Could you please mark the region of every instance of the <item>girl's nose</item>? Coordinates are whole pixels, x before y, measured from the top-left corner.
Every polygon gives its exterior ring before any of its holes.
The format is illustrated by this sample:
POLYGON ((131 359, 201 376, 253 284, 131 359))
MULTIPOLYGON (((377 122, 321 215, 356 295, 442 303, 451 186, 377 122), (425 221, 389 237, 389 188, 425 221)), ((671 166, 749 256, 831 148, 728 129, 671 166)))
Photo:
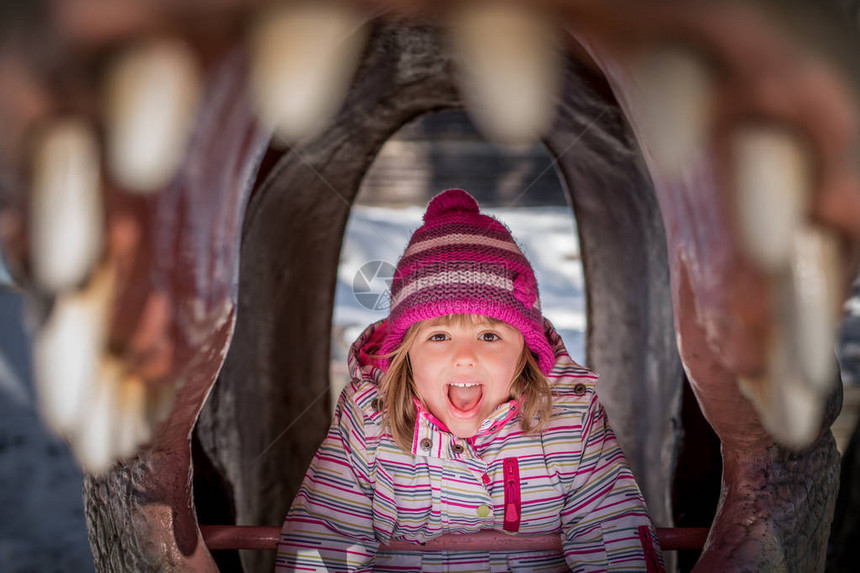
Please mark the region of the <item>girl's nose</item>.
POLYGON ((476 362, 476 349, 474 345, 471 341, 463 341, 456 345, 454 359, 455 366, 474 366, 476 362))

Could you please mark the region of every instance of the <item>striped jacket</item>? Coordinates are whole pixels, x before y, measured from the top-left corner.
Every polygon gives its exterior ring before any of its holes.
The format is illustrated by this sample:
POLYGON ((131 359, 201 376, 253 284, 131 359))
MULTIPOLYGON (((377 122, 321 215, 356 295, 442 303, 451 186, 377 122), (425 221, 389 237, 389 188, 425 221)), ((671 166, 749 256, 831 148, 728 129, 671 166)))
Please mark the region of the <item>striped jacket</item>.
POLYGON ((477 436, 463 440, 450 434, 427 412, 420 408, 412 453, 401 450, 381 423, 377 390, 381 372, 369 357, 379 342, 380 322, 370 326, 353 345, 349 359, 353 380, 341 394, 328 435, 317 451, 282 527, 276 562, 277 571, 659 571, 663 568, 655 531, 637 485, 595 394, 596 375, 572 361, 552 326, 547 321, 547 333, 557 359, 549 378, 553 399, 552 416, 540 434, 523 434, 517 416, 519 404, 514 401, 500 405, 482 424, 477 436), (393 539, 421 543, 445 533, 468 533, 486 529, 529 534, 560 534, 564 555, 547 551, 422 553, 379 550, 393 539))

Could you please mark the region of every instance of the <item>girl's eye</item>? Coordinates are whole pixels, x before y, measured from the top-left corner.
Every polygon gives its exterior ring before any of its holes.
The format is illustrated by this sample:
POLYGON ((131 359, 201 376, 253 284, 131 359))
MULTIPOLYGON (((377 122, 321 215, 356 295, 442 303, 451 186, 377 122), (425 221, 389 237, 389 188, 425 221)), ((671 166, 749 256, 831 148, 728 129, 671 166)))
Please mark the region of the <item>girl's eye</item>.
POLYGON ((443 341, 447 339, 447 335, 443 333, 434 333, 436 334, 432 334, 429 338, 430 341, 435 341, 439 342, 443 341))
POLYGON ((496 333, 490 332, 485 332, 480 335, 480 339, 484 341, 491 342, 498 340, 500 340, 500 338, 496 333))

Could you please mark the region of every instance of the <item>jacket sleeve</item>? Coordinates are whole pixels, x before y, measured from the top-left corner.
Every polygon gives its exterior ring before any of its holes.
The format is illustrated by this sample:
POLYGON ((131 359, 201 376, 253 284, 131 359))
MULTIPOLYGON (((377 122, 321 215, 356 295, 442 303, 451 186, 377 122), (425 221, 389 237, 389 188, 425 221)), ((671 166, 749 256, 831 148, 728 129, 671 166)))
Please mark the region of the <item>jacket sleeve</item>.
POLYGON ((642 495, 614 434, 608 424, 604 409, 597 400, 593 385, 589 391, 583 398, 590 397, 590 402, 581 419, 581 438, 578 450, 574 448, 575 469, 569 476, 569 484, 561 517, 563 549, 566 561, 572 570, 578 572, 603 571, 645 571, 649 573, 664 571, 655 529, 648 514, 642 495))
POLYGON ((373 431, 357 401, 368 402, 376 395, 375 389, 368 392, 367 383, 353 382, 346 387, 340 396, 328 434, 315 455, 283 524, 276 559, 276 571, 370 571, 379 544, 374 535, 372 511, 373 487, 371 478, 376 436, 366 434, 365 429, 373 431))

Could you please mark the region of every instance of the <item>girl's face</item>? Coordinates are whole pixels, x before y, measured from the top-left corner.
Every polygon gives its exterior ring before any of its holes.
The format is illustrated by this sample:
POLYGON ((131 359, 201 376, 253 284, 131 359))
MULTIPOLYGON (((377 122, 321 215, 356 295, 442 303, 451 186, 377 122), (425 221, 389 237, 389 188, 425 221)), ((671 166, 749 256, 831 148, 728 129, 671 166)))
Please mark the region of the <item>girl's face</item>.
POLYGON ((448 427, 455 436, 464 438, 476 435, 482 421, 490 415, 496 407, 510 399, 510 387, 523 351, 524 339, 518 329, 501 322, 494 324, 482 317, 470 317, 476 320, 453 320, 441 317, 420 323, 417 334, 408 352, 417 393, 430 412, 448 427))

